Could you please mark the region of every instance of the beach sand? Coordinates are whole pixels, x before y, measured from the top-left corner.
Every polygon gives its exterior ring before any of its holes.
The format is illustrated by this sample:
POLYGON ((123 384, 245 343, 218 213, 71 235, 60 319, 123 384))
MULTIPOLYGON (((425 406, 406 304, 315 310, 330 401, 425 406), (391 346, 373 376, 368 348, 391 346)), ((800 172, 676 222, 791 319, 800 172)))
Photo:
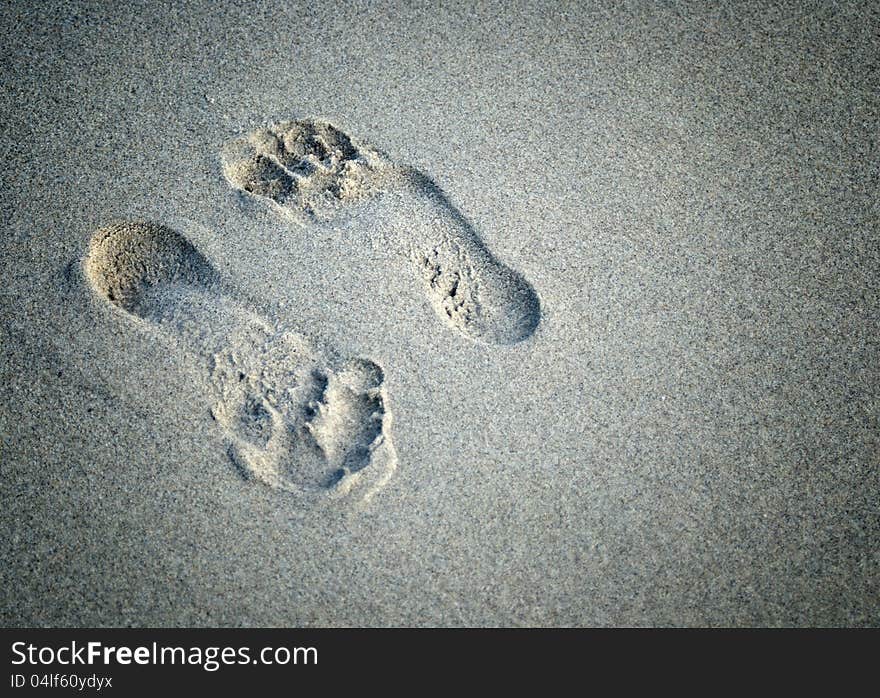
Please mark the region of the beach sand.
POLYGON ((880 8, 871 3, 647 3, 227 3, 49 3, 8 2, 0 12, 3 52, 0 323, 0 625, 11 626, 879 625, 880 621, 880 155, 876 139, 880 120, 880 8))

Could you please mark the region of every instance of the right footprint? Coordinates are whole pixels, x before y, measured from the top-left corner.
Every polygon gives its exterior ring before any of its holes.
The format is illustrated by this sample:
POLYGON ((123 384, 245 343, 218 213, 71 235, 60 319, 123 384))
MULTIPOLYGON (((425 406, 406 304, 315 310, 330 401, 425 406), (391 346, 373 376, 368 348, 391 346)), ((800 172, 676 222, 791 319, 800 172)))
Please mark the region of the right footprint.
POLYGON ((430 178, 415 169, 393 163, 382 152, 356 140, 326 121, 310 119, 278 122, 230 142, 221 155, 224 176, 233 187, 268 204, 284 216, 297 222, 326 221, 343 211, 353 212, 359 204, 380 199, 392 217, 392 235, 399 250, 411 257, 422 278, 429 300, 441 318, 469 338, 490 344, 509 345, 528 338, 535 330, 542 316, 537 293, 522 276, 494 258, 471 225, 430 178))
POLYGON ((86 278, 98 296, 133 319, 157 326, 207 360, 213 393, 208 398, 211 413, 224 432, 228 455, 245 478, 259 481, 274 488, 302 495, 369 499, 391 476, 398 462, 390 434, 391 420, 382 368, 368 359, 333 360, 315 348, 305 337, 280 326, 237 299, 206 258, 178 231, 148 222, 122 221, 97 230, 93 235, 83 264, 86 278))

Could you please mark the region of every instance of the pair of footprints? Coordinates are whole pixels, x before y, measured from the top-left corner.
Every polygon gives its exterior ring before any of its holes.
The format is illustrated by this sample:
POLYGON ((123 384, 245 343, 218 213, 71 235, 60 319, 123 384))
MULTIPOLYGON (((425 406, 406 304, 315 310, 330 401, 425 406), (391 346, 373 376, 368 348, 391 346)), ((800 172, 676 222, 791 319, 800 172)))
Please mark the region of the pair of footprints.
MULTIPOLYGON (((214 394, 212 414, 224 429, 229 455, 244 477, 305 496, 370 498, 391 476, 398 462, 390 433, 392 419, 381 366, 365 358, 339 360, 318 349, 306 338, 261 315, 218 275, 213 266, 183 235, 163 225, 141 222, 119 222, 94 232, 84 263, 85 276, 98 294, 113 305, 169 332, 209 359, 214 394)), ((366 215, 380 207, 392 248, 411 258, 421 274, 428 299, 446 324, 473 340, 496 345, 513 344, 532 335, 540 319, 540 305, 534 290, 522 277, 493 258, 470 225, 429 178, 414 169, 392 163, 384 154, 354 139, 327 122, 312 119, 277 123, 230 143, 221 154, 223 174, 231 186, 301 226, 328 221, 342 213, 366 215)))

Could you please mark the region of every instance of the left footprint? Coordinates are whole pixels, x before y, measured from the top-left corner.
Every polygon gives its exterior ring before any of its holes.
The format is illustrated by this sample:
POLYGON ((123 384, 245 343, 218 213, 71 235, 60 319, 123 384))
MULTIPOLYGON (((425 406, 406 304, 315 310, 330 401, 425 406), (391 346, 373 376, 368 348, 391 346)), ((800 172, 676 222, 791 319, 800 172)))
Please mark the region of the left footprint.
POLYGON ((382 368, 368 359, 333 360, 318 351, 306 338, 265 318, 235 298, 235 292, 226 285, 209 261, 180 233, 155 223, 122 221, 94 232, 84 262, 85 275, 100 297, 134 317, 172 333, 209 360, 214 395, 210 396, 211 413, 224 430, 228 454, 243 476, 282 490, 304 495, 369 499, 393 474, 398 459, 390 436, 391 420, 382 368))

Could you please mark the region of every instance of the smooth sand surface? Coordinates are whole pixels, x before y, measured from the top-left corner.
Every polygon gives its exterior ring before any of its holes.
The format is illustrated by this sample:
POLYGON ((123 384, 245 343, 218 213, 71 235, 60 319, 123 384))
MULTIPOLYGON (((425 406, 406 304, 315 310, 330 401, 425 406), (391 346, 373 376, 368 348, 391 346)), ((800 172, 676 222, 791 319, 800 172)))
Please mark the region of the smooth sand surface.
POLYGON ((877 3, 532 3, 424 3, 127 3, 12 3, 2 6, 2 253, 0 259, 0 620, 3 625, 880 625, 880 196, 880 35, 877 3))

